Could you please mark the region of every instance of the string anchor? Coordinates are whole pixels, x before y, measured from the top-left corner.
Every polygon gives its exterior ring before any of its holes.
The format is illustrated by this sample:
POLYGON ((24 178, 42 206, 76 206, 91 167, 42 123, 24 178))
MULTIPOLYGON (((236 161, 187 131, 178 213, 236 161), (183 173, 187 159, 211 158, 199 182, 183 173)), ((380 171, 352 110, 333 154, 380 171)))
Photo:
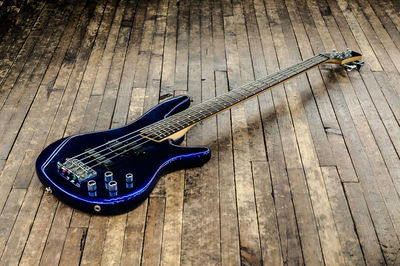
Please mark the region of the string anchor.
POLYGON ((342 65, 348 72, 352 71, 352 70, 357 68, 357 70, 361 70, 359 69, 364 65, 364 61, 352 61, 354 62, 345 63, 347 64, 342 64, 342 65))

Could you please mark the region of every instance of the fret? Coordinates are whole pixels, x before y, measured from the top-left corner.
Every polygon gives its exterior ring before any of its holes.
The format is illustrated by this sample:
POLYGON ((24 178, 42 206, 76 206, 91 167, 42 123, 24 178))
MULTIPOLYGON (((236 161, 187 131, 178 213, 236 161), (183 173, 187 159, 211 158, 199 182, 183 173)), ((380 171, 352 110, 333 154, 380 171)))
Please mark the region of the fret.
POLYGON ((158 132, 162 130, 163 128, 161 126, 161 121, 158 122, 153 124, 148 128, 147 127, 146 131, 150 131, 151 133, 156 132, 158 132))
POLYGON ((207 101, 202 104, 204 106, 209 108, 209 111, 210 109, 213 113, 216 112, 220 111, 221 110, 217 107, 216 106, 215 100, 214 99, 211 101, 207 101))
POLYGON ((206 116, 210 115, 208 114, 213 114, 213 112, 211 112, 207 109, 203 108, 206 107, 202 104, 199 104, 198 107, 199 108, 201 113, 204 114, 204 112, 206 116), (202 110, 203 112, 201 112, 202 110))
POLYGON ((217 100, 221 102, 222 102, 223 109, 225 109, 225 108, 230 106, 231 104, 227 101, 222 98, 223 97, 218 97, 217 100))
POLYGON ((255 93, 254 92, 253 90, 249 90, 248 88, 245 87, 250 87, 250 89, 254 89, 254 87, 257 87, 253 85, 256 83, 260 83, 261 85, 261 82, 256 80, 257 81, 255 81, 252 83, 251 84, 240 87, 238 88, 244 90, 251 94, 255 93))
POLYGON ((226 108, 226 106, 229 106, 223 103, 218 102, 220 101, 217 97, 215 100, 215 105, 217 105, 219 109, 219 111, 220 111, 226 108))
POLYGON ((171 122, 167 124, 168 129, 171 129, 176 131, 177 130, 179 131, 180 130, 178 122, 179 123, 181 121, 177 120, 177 121, 172 120, 171 122))
POLYGON ((164 127, 160 127, 158 130, 158 132, 162 134, 162 135, 165 134, 169 134, 172 130, 169 128, 167 128, 167 125, 164 125, 164 127))
POLYGON ((231 93, 235 93, 243 97, 245 98, 243 99, 247 98, 247 95, 246 95, 242 93, 240 93, 240 91, 236 89, 237 90, 232 90, 231 93))
POLYGON ((223 99, 231 105, 238 103, 235 101, 237 100, 231 97, 226 93, 222 95, 221 94, 220 98, 223 99), (233 102, 229 100, 229 99, 233 99, 233 102))
POLYGON ((194 122, 192 123, 197 122, 196 118, 188 112, 187 117, 185 117, 185 120, 188 120, 190 122, 194 122))
POLYGON ((207 116, 207 114, 206 110, 203 110, 200 105, 198 105, 193 108, 192 107, 193 115, 196 119, 196 123, 197 122, 201 120, 205 117, 207 116))
POLYGON ((253 96, 254 94, 254 92, 255 82, 251 83, 248 87, 250 88, 248 89, 244 88, 246 87, 241 87, 237 89, 237 91, 241 91, 239 92, 244 93, 246 98, 249 97, 253 96))
POLYGON ((227 93, 226 96, 232 99, 233 99, 235 104, 241 100, 239 99, 238 99, 232 95, 231 91, 227 93))
MULTIPOLYGON (((177 123, 182 124, 184 128, 191 125, 192 124, 198 121, 198 120, 192 113, 191 115, 192 110, 189 109, 177 114, 178 119, 176 119, 177 123)), ((170 117, 173 118, 174 120, 174 117, 170 117)))

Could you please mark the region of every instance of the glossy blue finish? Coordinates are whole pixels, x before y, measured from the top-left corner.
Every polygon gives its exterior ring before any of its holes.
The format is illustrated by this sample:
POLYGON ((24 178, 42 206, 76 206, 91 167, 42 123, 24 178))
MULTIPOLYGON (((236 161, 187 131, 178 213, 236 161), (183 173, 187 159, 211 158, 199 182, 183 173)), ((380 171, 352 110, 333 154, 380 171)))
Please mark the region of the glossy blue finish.
POLYGON ((98 132, 76 135, 61 139, 48 146, 39 156, 36 163, 36 170, 39 178, 45 187, 51 188, 53 194, 61 200, 75 208, 91 213, 100 214, 116 214, 126 212, 134 208, 147 197, 162 174, 179 169, 199 166, 208 161, 210 157, 210 150, 206 147, 185 147, 179 146, 181 139, 174 142, 170 140, 159 143, 150 141, 142 145, 143 154, 130 153, 124 156, 113 159, 114 164, 112 168, 107 169, 102 165, 94 167, 97 175, 94 179, 97 184, 97 197, 89 197, 86 181, 78 188, 57 172, 57 162, 70 158, 85 151, 86 149, 95 147, 139 129, 185 109, 191 104, 188 96, 179 96, 163 102, 149 111, 136 121, 121 128, 98 132), (104 172, 109 170, 113 172, 114 178, 118 183, 118 196, 110 197, 104 183, 104 172), (133 188, 126 188, 125 177, 126 173, 131 173, 135 176, 133 188), (100 211, 95 211, 96 204, 100 207, 100 211))

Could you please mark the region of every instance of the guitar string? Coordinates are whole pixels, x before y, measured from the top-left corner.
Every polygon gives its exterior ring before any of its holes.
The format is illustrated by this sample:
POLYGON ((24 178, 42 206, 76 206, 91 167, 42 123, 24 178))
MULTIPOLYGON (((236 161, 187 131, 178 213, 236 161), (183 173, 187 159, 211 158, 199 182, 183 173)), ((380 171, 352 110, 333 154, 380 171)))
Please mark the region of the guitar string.
MULTIPOLYGON (((281 71, 275 73, 262 79, 260 79, 248 84, 246 84, 226 93, 219 96, 221 96, 230 92, 234 92, 239 89, 244 89, 248 87, 253 90, 255 86, 257 89, 261 89, 256 85, 264 85, 265 87, 265 82, 275 80, 274 77, 278 75, 283 75, 285 81, 288 77, 285 76, 286 72, 290 72, 299 67, 308 67, 312 65, 319 64, 326 60, 326 56, 320 54, 313 57, 303 61, 293 66, 287 68, 281 71), (325 59, 321 62, 322 61, 312 62, 318 60, 325 59)), ((99 151, 94 151, 97 149, 133 134, 139 131, 142 131, 147 128, 153 126, 159 122, 166 121, 164 119, 157 122, 144 127, 120 137, 112 140, 105 143, 73 157, 70 159, 76 158, 87 153, 92 152, 97 153, 104 157, 114 152, 111 148, 133 139, 139 136, 140 139, 135 141, 137 142, 144 138, 138 134, 120 142, 118 142, 104 149, 99 151), (112 150, 108 153, 103 155, 100 153, 108 149, 112 150)), ((117 148, 116 151, 123 149, 128 146, 133 144, 131 142, 130 144, 123 146, 117 148)), ((111 158, 107 158, 100 163, 120 155, 122 153, 119 153, 111 158)), ((140 145, 144 144, 145 142, 141 143, 125 151, 133 149, 140 145)), ((217 98, 212 98, 202 103, 204 104, 211 100, 215 100, 217 98)), ((92 157, 92 154, 82 159, 83 160, 92 157)), ((88 164, 98 159, 95 159, 86 163, 88 164)), ((177 116, 176 119, 181 119, 182 117, 177 116)), ((280 82, 281 77, 277 82, 280 82)), ((168 131, 165 133, 169 134, 168 131)), ((133 142, 134 144, 138 143, 133 142)), ((174 122, 173 120, 170 122, 174 122)), ((297 73, 293 74, 296 75, 297 73)), ((254 92, 257 93, 258 91, 254 92)), ((267 86, 270 87, 270 85, 267 86)), ((147 140, 150 141, 150 139, 147 140)))
MULTIPOLYGON (((128 139, 124 140, 120 143, 117 143, 111 146, 100 151, 94 151, 99 154, 106 159, 98 163, 100 164, 106 161, 116 157, 141 145, 151 140, 146 138, 147 141, 143 142, 139 144, 139 141, 144 138, 138 134, 128 139), (101 154, 101 152, 132 139, 139 136, 139 140, 136 140, 135 142, 131 142, 127 145, 119 147, 115 150, 111 150, 105 154, 101 154), (131 147, 123 152, 119 153, 115 152, 123 149, 133 144, 136 146, 131 147), (110 158, 105 157, 108 155, 112 153, 117 153, 110 158)), ((285 72, 292 71, 295 67, 298 68, 299 66, 303 67, 308 67, 309 63, 313 63, 315 66, 315 62, 311 62, 316 59, 321 59, 319 54, 317 55, 300 63, 271 75, 270 77, 263 79, 256 80, 256 81, 249 84, 244 84, 247 85, 255 85, 257 83, 265 86, 265 81, 275 80, 273 76, 279 75, 283 75, 284 78, 283 81, 291 76, 286 77, 283 73, 285 72), (303 64, 306 63, 308 64, 303 64)), ((152 124, 143 128, 142 128, 118 138, 119 139, 125 137, 138 131, 142 130, 147 127, 154 125, 152 124)), ((97 161, 97 159, 94 159, 85 163, 88 164, 94 161, 97 161)), ((240 88, 247 87, 245 86, 240 87, 229 92, 235 91, 240 88)), ((105 144, 110 143, 117 140, 117 138, 106 143, 105 144)), ((93 156, 88 156, 82 159, 83 161, 87 158, 91 158, 93 156)), ((317 63, 321 63, 327 59, 323 56, 323 61, 317 63)), ((99 148, 100 146, 104 146, 104 144, 94 148, 92 150, 99 148)), ((281 78, 275 82, 279 83, 281 78)), ((258 86, 257 89, 261 89, 258 86)), ((164 138, 164 135, 160 136, 164 138)), ((167 137, 170 133, 166 132, 168 134, 167 137)), ((206 103, 206 101, 202 103, 206 103)), ((158 121, 160 122, 164 120, 158 121)), ((91 167, 97 166, 98 164, 97 165, 91 167)))
MULTIPOLYGON (((112 148, 110 147, 109 147, 100 151, 96 151, 94 152, 99 154, 103 157, 105 157, 105 160, 104 160, 99 163, 102 163, 135 148, 151 140, 149 139, 145 142, 138 144, 138 140, 143 139, 139 134, 136 135, 123 141, 122 142, 122 143, 128 141, 134 138, 139 136, 139 139, 132 143, 132 142, 127 145, 119 147, 115 150, 114 151, 110 149, 110 152, 106 153, 104 155, 100 153, 110 148, 112 148), (128 146, 133 145, 131 144, 136 144, 135 146, 128 149, 122 153, 118 153, 115 151, 118 151, 127 147, 128 146), (112 153, 116 153, 117 154, 111 157, 112 158, 107 158, 106 156, 112 153)), ((314 56, 316 57, 311 58, 284 70, 276 73, 267 78, 258 80, 256 82, 249 84, 245 84, 248 85, 253 85, 256 83, 263 85, 265 85, 265 81, 263 80, 274 80, 274 76, 279 75, 277 74, 283 75, 284 72, 291 71, 296 67, 296 68, 300 66, 305 67, 310 64, 313 60, 318 59, 319 56, 314 56), (307 61, 307 64, 303 64, 306 63, 307 61)), ((94 161, 98 161, 97 160, 96 158, 88 162, 85 163, 88 164, 94 161)), ((145 127, 137 130, 136 132, 142 130, 148 126, 145 127)), ((114 145, 112 145, 112 147, 121 144, 121 143, 117 143, 114 145)), ((88 156, 88 157, 81 159, 84 160, 93 156, 88 156)), ((288 78, 290 78, 284 75, 284 80, 288 78)), ((115 139, 113 140, 106 143, 109 143, 115 141, 115 139)), ((125 137, 130 134, 120 137, 121 138, 125 137)), ((93 150, 97 148, 99 148, 98 147, 91 149, 93 150)), ((280 78, 279 80, 276 82, 280 82, 280 78)), ((326 58, 324 58, 325 62, 326 58)), ((259 88, 257 87, 257 89, 261 89, 259 88)), ((163 135, 160 137, 164 137, 163 135)), ((154 124, 149 125, 150 126, 154 124)), ((169 134, 168 131, 167 134, 169 134)))
MULTIPOLYGON (((135 146, 130 148, 126 150, 121 153, 119 153, 115 155, 110 158, 109 158, 105 160, 110 160, 127 152, 141 145, 150 141, 150 139, 145 139, 147 140, 140 143, 139 144, 139 140, 137 140, 135 144, 136 144, 135 146)), ((98 163, 91 167, 96 167, 96 166, 101 164, 105 161, 102 161, 98 163)), ((120 147, 121 149, 124 147, 120 147)), ((106 155, 108 155, 107 153, 106 155)))

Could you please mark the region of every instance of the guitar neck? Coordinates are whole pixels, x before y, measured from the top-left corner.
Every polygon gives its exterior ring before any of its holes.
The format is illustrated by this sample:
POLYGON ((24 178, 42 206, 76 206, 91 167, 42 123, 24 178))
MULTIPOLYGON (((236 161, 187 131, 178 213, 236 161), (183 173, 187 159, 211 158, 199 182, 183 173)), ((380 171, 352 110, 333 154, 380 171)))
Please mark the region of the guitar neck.
POLYGON ((182 136, 192 127, 202 121, 228 109, 280 84, 327 61, 329 59, 326 55, 320 54, 289 67, 260 79, 254 81, 227 92, 215 98, 206 101, 148 126, 141 131, 141 135, 146 138, 159 142, 169 138, 176 139, 182 136))

